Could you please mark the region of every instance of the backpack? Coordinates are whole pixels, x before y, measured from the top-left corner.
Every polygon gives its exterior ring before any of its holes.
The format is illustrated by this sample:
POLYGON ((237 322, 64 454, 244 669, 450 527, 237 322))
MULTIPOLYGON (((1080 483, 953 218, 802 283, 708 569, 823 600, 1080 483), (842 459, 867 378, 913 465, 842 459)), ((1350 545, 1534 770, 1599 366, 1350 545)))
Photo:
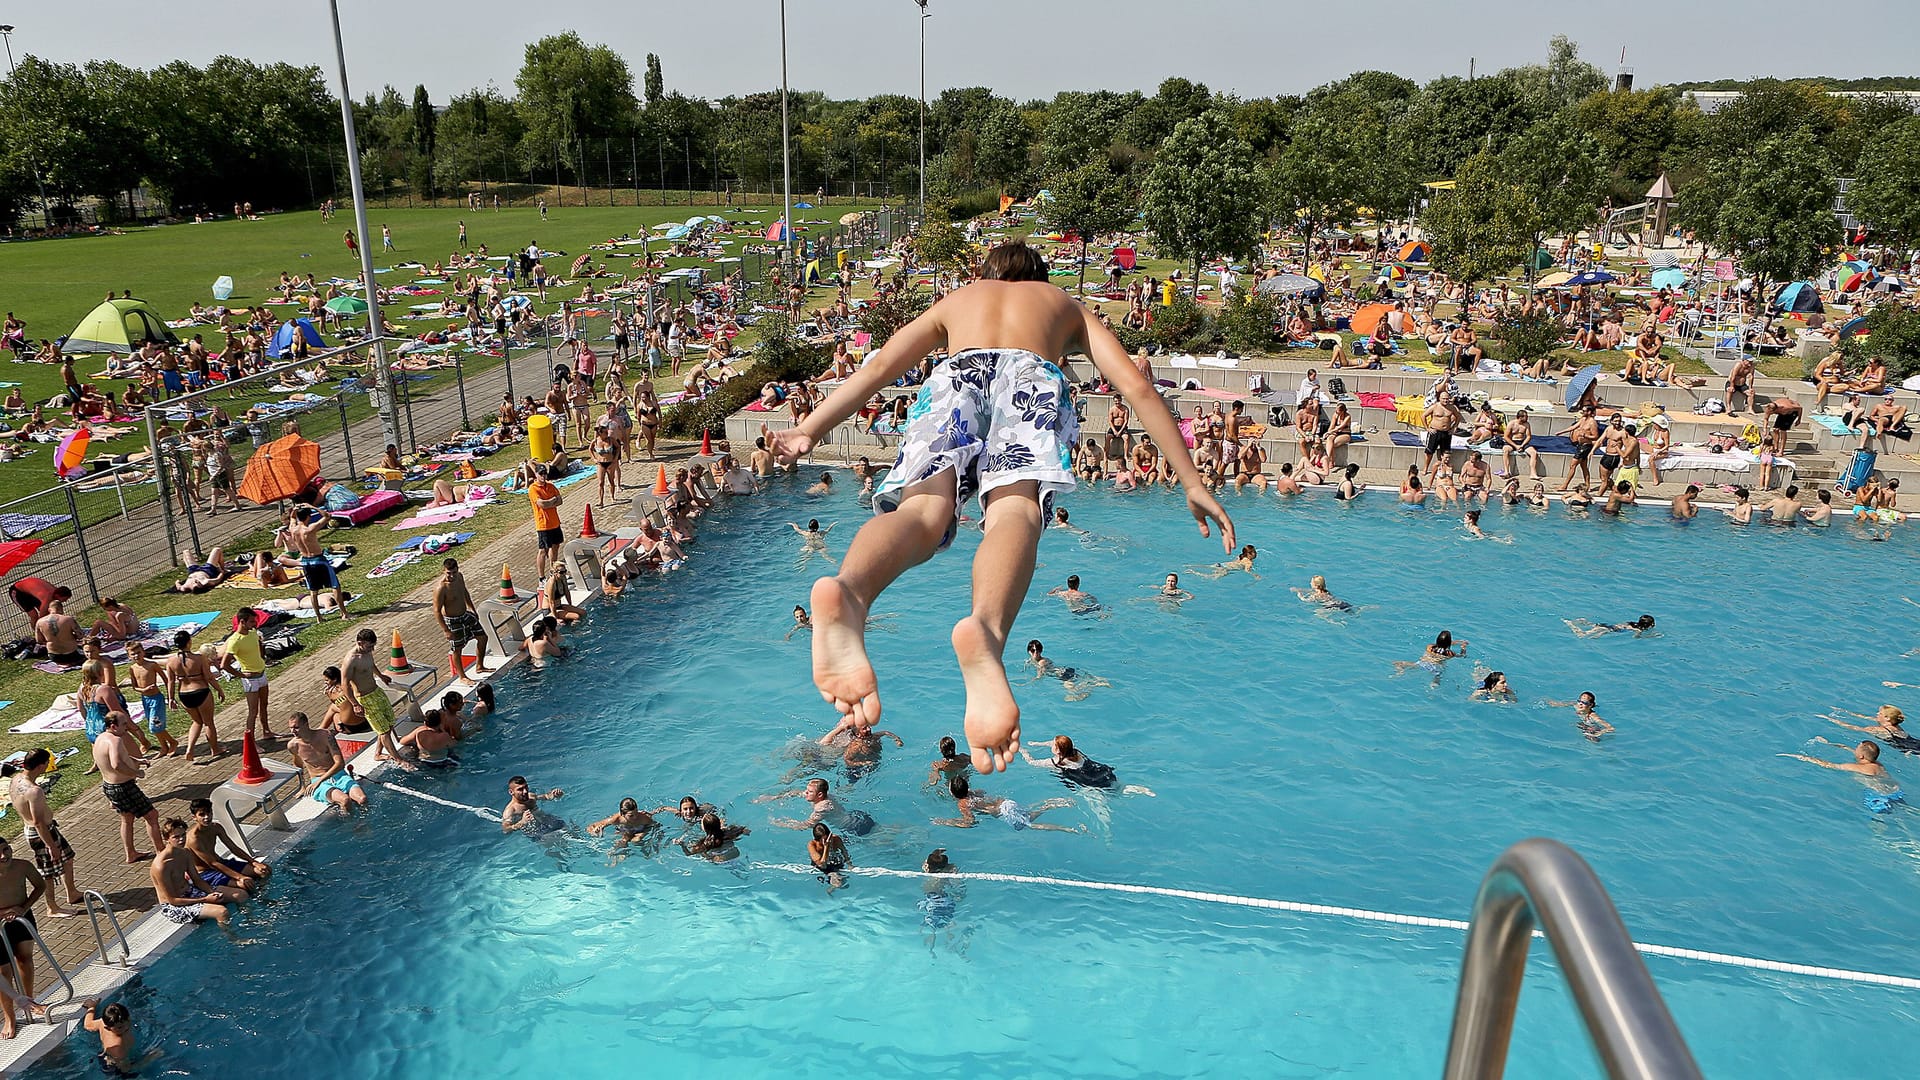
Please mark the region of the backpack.
POLYGON ((1344 398, 1348 395, 1343 379, 1339 377, 1331 377, 1328 382, 1328 392, 1336 399, 1344 398))

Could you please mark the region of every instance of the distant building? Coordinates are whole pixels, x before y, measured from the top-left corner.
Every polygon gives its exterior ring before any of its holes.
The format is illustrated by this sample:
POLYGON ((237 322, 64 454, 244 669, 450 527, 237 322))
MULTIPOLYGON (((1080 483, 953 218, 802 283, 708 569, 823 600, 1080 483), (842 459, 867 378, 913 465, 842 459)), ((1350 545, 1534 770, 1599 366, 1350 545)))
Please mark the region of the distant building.
MULTIPOLYGON (((1741 96, 1741 91, 1727 90, 1689 90, 1681 92, 1682 99, 1696 106, 1703 113, 1711 114, 1741 96)), ((1873 99, 1888 99, 1903 102, 1911 110, 1920 112, 1920 91, 1907 90, 1865 91, 1836 90, 1828 92, 1834 96, 1873 99)))

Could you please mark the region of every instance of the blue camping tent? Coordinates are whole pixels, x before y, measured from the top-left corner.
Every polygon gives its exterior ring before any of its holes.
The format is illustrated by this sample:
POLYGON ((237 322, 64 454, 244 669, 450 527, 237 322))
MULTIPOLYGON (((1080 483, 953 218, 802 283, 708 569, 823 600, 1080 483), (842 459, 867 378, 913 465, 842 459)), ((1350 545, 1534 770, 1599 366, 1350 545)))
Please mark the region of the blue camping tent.
POLYGON ((325 344, 319 332, 308 318, 298 318, 284 323, 276 330, 269 352, 274 358, 285 358, 293 352, 294 336, 297 331, 309 347, 324 348, 325 344))
POLYGON ((1814 313, 1822 310, 1822 301, 1818 290, 1812 283, 1805 281, 1796 281, 1786 285, 1777 293, 1770 307, 1777 312, 1814 313))

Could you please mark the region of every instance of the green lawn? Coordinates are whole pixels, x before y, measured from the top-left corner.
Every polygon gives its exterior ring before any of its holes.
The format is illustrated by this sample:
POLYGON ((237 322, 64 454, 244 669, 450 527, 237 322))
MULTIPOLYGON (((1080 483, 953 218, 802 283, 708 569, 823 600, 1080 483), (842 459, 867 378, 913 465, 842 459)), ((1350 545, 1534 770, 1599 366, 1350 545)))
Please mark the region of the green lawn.
MULTIPOLYGON (((353 224, 350 212, 324 222, 314 211, 298 211, 250 221, 233 220, 133 229, 119 235, 0 244, 0 311, 12 311, 27 322, 27 334, 36 341, 66 334, 110 291, 130 290, 170 319, 184 318, 192 301, 213 305, 212 282, 221 275, 232 276, 236 286, 230 307, 272 299, 279 274, 359 277, 359 264, 345 249, 341 233, 353 224)), ((725 212, 725 208, 699 205, 553 206, 545 222, 533 206, 471 212, 459 207, 369 209, 376 269, 404 261, 443 262, 455 247, 458 221, 467 222, 470 243, 500 255, 532 243, 576 256, 615 236, 639 234, 654 224, 725 212), (396 250, 388 254, 377 247, 382 223, 392 228, 396 250)), ((0 502, 49 487, 53 481, 49 451, 45 447, 28 459, 0 464, 0 502)), ((44 401, 61 390, 57 366, 20 363, 0 370, 0 379, 20 382, 28 402, 44 401)), ((780 210, 756 205, 726 216, 762 225, 762 233, 738 232, 729 252, 770 244, 760 236, 780 210)), ((839 203, 795 213, 797 228, 819 230, 849 211, 874 208, 874 203, 839 203)), ((124 453, 145 446, 145 431, 136 431, 116 440, 95 440, 93 453, 124 453)), ((608 254, 607 267, 617 273, 636 273, 631 256, 608 254)), ((579 291, 548 290, 548 302, 535 307, 545 314, 579 291)), ((101 370, 105 358, 90 358, 76 364, 81 376, 101 370)), ((408 281, 405 271, 380 276, 385 287, 408 281)), ((203 329, 211 348, 224 344, 217 333, 203 329)), ((416 333, 436 324, 424 322, 400 325, 416 333)), ((699 264, 692 260, 671 260, 668 267, 699 264)), ((490 358, 472 357, 469 365, 490 363, 490 358)), ((444 375, 421 391, 451 381, 444 375)), ((366 410, 362 398, 354 418, 366 410)))

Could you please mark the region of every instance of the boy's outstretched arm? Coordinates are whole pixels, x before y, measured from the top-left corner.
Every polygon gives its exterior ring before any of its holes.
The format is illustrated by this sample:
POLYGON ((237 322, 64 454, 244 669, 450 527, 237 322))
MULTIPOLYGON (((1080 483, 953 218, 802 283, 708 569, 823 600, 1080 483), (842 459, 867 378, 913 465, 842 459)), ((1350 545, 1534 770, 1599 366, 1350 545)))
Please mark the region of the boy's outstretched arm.
POLYGON ((1078 304, 1083 317, 1082 341, 1097 370, 1125 399, 1175 472, 1187 495, 1188 505, 1204 536, 1210 536, 1209 519, 1218 524, 1223 547, 1229 554, 1235 550, 1235 530, 1230 518, 1203 483, 1172 414, 1161 397, 1142 375, 1111 331, 1099 323, 1092 311, 1078 304))
POLYGON ((819 439, 859 409, 878 390, 892 383, 946 341, 946 332, 936 305, 894 334, 884 346, 800 423, 785 431, 773 432, 763 427, 769 448, 781 464, 790 464, 811 449, 819 439))

